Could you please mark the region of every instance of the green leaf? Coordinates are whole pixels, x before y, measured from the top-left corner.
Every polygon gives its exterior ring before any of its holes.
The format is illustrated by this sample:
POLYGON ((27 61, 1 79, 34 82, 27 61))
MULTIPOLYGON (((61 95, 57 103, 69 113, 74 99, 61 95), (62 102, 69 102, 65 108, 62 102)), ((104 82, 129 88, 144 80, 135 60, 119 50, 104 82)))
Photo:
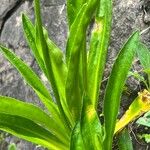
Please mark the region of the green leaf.
POLYGON ((142 134, 142 136, 141 137, 145 139, 146 143, 150 143, 150 134, 142 134))
POLYGON ((119 134, 118 138, 118 142, 119 150, 133 150, 132 140, 130 136, 129 131, 126 129, 125 129, 119 134))
POLYGON ((63 60, 64 60, 63 52, 50 40, 48 36, 48 32, 44 29, 44 35, 48 46, 49 54, 49 55, 51 59, 52 68, 53 72, 55 85, 58 91, 59 96, 60 98, 60 102, 65 113, 71 123, 71 125, 73 121, 70 114, 69 109, 67 105, 65 91, 65 84, 67 75, 67 71, 68 71, 67 67, 63 60))
POLYGON ((150 111, 146 113, 145 114, 144 116, 139 118, 136 122, 138 124, 148 127, 150 127, 150 111))
POLYGON ((50 95, 48 90, 47 90, 42 82, 37 75, 33 72, 31 68, 29 67, 19 58, 12 52, 8 49, 0 45, 0 51, 4 54, 5 58, 9 60, 11 63, 19 72, 25 80, 33 89, 39 97, 41 101, 42 101, 49 111, 56 119, 56 120, 60 120, 59 117, 60 116, 57 105, 54 103, 50 95))
MULTIPOLYGON (((62 106, 66 112, 67 114, 67 110, 68 110, 64 100, 65 100, 65 82, 67 69, 63 61, 63 54, 61 50, 48 38, 48 34, 46 30, 44 28, 44 31, 45 35, 44 35, 48 45, 49 53, 52 62, 52 66, 54 73, 55 80, 57 85, 59 94, 62 101, 62 103, 61 101, 62 106)), ((39 38, 35 38, 39 36, 35 34, 36 31, 32 23, 27 16, 23 15, 22 16, 23 24, 24 28, 24 32, 25 32, 27 40, 29 44, 32 49, 34 55, 38 63, 46 76, 47 76, 46 67, 45 69, 44 63, 43 56, 39 42, 39 38)))
POLYGON ((83 100, 84 104, 83 102, 83 107, 81 117, 81 131, 83 142, 83 143, 85 150, 102 150, 102 144, 103 140, 102 135, 102 127, 96 111, 93 105, 89 105, 89 101, 87 96, 84 96, 83 100))
MULTIPOLYGON (((59 89, 58 91, 62 93, 61 94, 64 100, 65 95, 64 93, 64 89, 65 85, 64 85, 66 78, 67 68, 64 62, 63 61, 63 53, 48 37, 48 33, 45 28, 44 31, 44 36, 48 46, 49 52, 52 62, 53 69, 55 74, 56 81, 59 89)), ((40 53, 38 53, 38 49, 35 48, 38 47, 37 43, 35 41, 35 37, 36 39, 35 33, 35 29, 33 25, 27 16, 23 15, 22 18, 23 18, 23 22, 26 34, 26 36, 29 36, 29 42, 31 42, 31 46, 29 47, 32 47, 32 43, 34 45, 33 52, 36 59, 37 57, 38 63, 39 65, 41 60, 42 62, 42 67, 44 63, 42 59, 43 59, 40 53), (30 41, 34 41, 35 42, 32 42, 30 41), (30 40, 31 39, 33 40, 30 40)))
MULTIPOLYGON (((81 52, 85 54, 85 52, 83 52, 79 49, 83 46, 83 42, 85 39, 86 31, 89 24, 92 18, 95 11, 96 5, 98 2, 98 0, 90 0, 88 3, 84 4, 82 8, 80 10, 74 22, 71 27, 70 34, 67 43, 66 56, 66 60, 68 68, 68 72, 66 84, 66 97, 69 108, 74 120, 78 120, 80 112, 81 112, 82 94, 80 90, 79 83, 80 79, 79 72, 80 69, 79 68, 81 52), (77 81, 75 80, 73 79, 77 79, 77 81)), ((80 78, 82 78, 82 79, 87 77, 85 76, 80 78)), ((85 55, 83 55, 85 60, 86 60, 85 55)), ((87 65, 85 64, 84 64, 85 66, 87 65)))
POLYGON ((109 43, 111 27, 112 13, 112 1, 110 0, 101 0, 100 3, 99 9, 98 9, 95 21, 95 24, 92 33, 91 37, 89 54, 88 59, 88 93, 92 104, 95 105, 95 109, 97 109, 98 100, 99 95, 99 91, 104 70, 106 61, 107 52, 109 43))
POLYGON ((40 49, 37 45, 36 41, 35 40, 36 35, 36 31, 34 26, 28 17, 24 14, 22 14, 22 19, 23 27, 26 39, 29 45, 32 50, 33 54, 36 59, 36 60, 38 63, 43 72, 44 72, 45 76, 47 76, 46 67, 45 69, 44 63, 42 59, 42 58, 41 54, 42 55, 39 49, 40 49))
POLYGON ((148 75, 148 81, 150 85, 150 71, 149 73, 150 67, 150 52, 146 46, 144 44, 140 43, 138 49, 137 47, 137 51, 138 57, 145 71, 148 75))
POLYGON ((18 137, 34 143, 40 145, 41 145, 50 149, 59 150, 66 149, 67 147, 57 138, 50 132, 32 121, 22 117, 9 115, 7 114, 0 113, 0 129, 4 131, 8 132, 18 137))
POLYGON ((146 69, 150 69, 150 52, 146 46, 142 43, 140 43, 138 49, 137 47, 137 52, 139 59, 141 63, 145 70, 146 69))
POLYGON ((69 140, 69 134, 64 128, 64 124, 63 126, 62 122, 56 122, 55 118, 53 118, 47 114, 35 105, 24 102, 8 97, 0 96, 0 112, 5 114, 18 116, 31 120, 36 123, 46 128, 54 134, 60 139, 62 139, 63 142, 67 143, 69 140))
POLYGON ((86 150, 84 148, 83 141, 81 133, 80 121, 78 121, 78 122, 75 126, 73 130, 71 135, 71 139, 70 150, 86 150))
POLYGON ((8 150, 17 150, 16 145, 13 143, 12 143, 8 146, 8 150))
POLYGON ((82 42, 83 43, 81 47, 80 48, 81 53, 80 51, 79 66, 79 76, 78 81, 78 83, 76 78, 76 82, 79 84, 77 85, 77 84, 75 85, 81 87, 80 88, 80 93, 83 94, 85 90, 86 92, 88 87, 87 78, 87 58, 86 43, 86 36, 85 36, 82 42))
POLYGON ((67 12, 68 18, 67 16, 68 20, 68 21, 69 26, 70 28, 73 23, 80 9, 82 8, 83 4, 84 4, 89 0, 67 0, 67 12))
POLYGON ((8 49, 0 45, 0 49, 1 51, 5 57, 5 58, 9 60, 14 67, 16 67, 16 68, 20 73, 26 81, 34 90, 39 92, 40 93, 45 97, 48 99, 52 100, 50 96, 49 92, 44 85, 37 75, 33 72, 31 68, 28 66, 18 57, 12 52, 8 49))
MULTIPOLYGON (((71 57, 68 63, 68 71, 66 85, 66 98, 68 106, 74 120, 74 121, 77 120, 81 111, 81 95, 79 85, 79 64, 80 52, 79 50, 80 46, 79 46, 80 44, 77 45, 77 40, 79 40, 81 44, 82 42, 83 37, 84 39, 84 35, 80 35, 80 37, 79 38, 79 31, 83 30, 80 26, 82 26, 82 22, 80 22, 80 18, 81 20, 83 19, 82 17, 83 13, 85 10, 87 6, 88 5, 84 5, 78 15, 77 18, 72 26, 70 36, 70 37, 68 40, 66 53, 67 51, 69 52, 70 50, 70 54, 67 55, 72 55, 69 57, 71 57), (75 28, 78 24, 79 26, 78 28, 77 26, 78 31, 75 32, 78 33, 78 35, 74 37, 77 38, 73 41, 73 36, 74 36, 75 28), (75 45, 76 43, 76 47, 75 45), (80 38, 80 41, 79 39, 80 38), (75 79, 77 80, 74 80, 75 79)), ((82 32, 83 34, 83 31, 82 32)))
POLYGON ((147 89, 149 88, 147 83, 143 76, 142 77, 139 73, 130 71, 129 70, 128 77, 133 76, 134 78, 139 80, 139 81, 144 83, 147 89))
POLYGON ((82 44, 81 44, 85 38, 87 28, 91 21, 95 11, 96 11, 96 7, 99 2, 97 1, 99 0, 88 0, 88 2, 83 5, 82 6, 77 15, 74 21, 74 22, 71 27, 68 40, 67 43, 66 55, 66 59, 67 65, 69 64, 71 57, 71 53, 74 54, 72 53, 78 52, 80 47, 81 47, 82 44), (75 49, 75 50, 72 49, 76 48, 75 49))
POLYGON ((34 2, 35 8, 36 27, 36 33, 37 31, 36 37, 36 41, 38 41, 38 45, 40 46, 42 53, 44 63, 46 68, 48 80, 50 81, 54 94, 59 109, 62 117, 64 121, 65 122, 67 127, 70 128, 72 126, 71 117, 68 116, 69 114, 70 113, 66 114, 65 113, 61 102, 61 98, 58 91, 58 87, 55 78, 56 80, 55 75, 52 64, 53 63, 51 59, 51 57, 49 53, 49 48, 47 44, 46 39, 45 40, 42 24, 42 22, 40 8, 40 2, 39 0, 35 0, 34 2))
POLYGON ((81 117, 77 122, 77 123, 74 128, 72 133, 71 140, 71 145, 70 150, 102 150, 102 140, 103 142, 102 135, 102 127, 96 111, 93 105, 89 105, 89 101, 87 96, 84 96, 84 100, 83 98, 84 103, 82 111, 81 117))
POLYGON ((40 4, 40 0, 34 0, 34 7, 35 13, 35 17, 36 21, 35 19, 36 33, 36 39, 35 39, 38 46, 41 52, 40 54, 41 54, 42 59, 43 59, 46 70, 47 74, 46 72, 49 81, 51 82, 54 93, 57 100, 59 99, 59 95, 58 95, 56 87, 55 82, 53 82, 53 78, 54 78, 51 61, 49 56, 49 52, 48 47, 46 41, 44 37, 42 22, 41 15, 40 4))
POLYGON ((135 53, 139 43, 139 32, 135 32, 128 40, 120 52, 114 64, 107 84, 104 100, 104 113, 105 125, 104 123, 105 129, 105 134, 104 145, 104 149, 111 150, 112 146, 112 141, 115 127, 118 111, 119 111, 121 94, 127 77, 128 72, 131 66, 135 53))

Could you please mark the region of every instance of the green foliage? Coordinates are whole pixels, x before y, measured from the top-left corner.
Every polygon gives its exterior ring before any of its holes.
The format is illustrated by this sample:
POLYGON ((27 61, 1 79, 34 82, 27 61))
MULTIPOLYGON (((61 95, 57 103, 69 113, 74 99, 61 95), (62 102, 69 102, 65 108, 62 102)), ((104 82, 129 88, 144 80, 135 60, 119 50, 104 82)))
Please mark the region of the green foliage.
POLYGON ((17 150, 16 145, 13 143, 12 143, 8 146, 8 150, 17 150))
POLYGON ((139 46, 139 48, 137 50, 137 54, 141 64, 144 70, 143 71, 147 74, 148 78, 148 83, 149 87, 147 87, 149 91, 150 89, 150 51, 148 49, 144 44, 140 43, 139 46))
POLYGON ((145 78, 137 72, 135 71, 132 72, 131 70, 128 74, 128 77, 133 76, 133 77, 141 82, 143 82, 146 88, 149 89, 149 86, 145 78))
POLYGON ((65 148, 64 144, 53 134, 46 129, 37 124, 29 119, 24 118, 16 115, 12 115, 3 113, 0 113, 0 129, 1 129, 8 132, 12 134, 20 137, 26 140, 30 141, 34 143, 37 143, 43 146, 54 149, 58 148, 59 149, 65 148))
POLYGON ((131 138, 129 133, 127 129, 125 129, 119 134, 118 138, 118 142, 119 150, 133 150, 133 147, 131 138))
POLYGON ((111 0, 101 0, 98 9, 97 7, 97 11, 95 19, 95 26, 92 32, 92 34, 90 44, 90 49, 88 59, 88 75, 87 73, 88 79, 88 93, 92 103, 94 104, 96 109, 97 109, 98 100, 99 92, 100 87, 103 74, 106 61, 106 57, 109 43, 110 33, 111 28, 111 24, 112 14, 111 16, 112 10, 112 4, 111 0))
POLYGON ((121 93, 122 93, 126 78, 129 70, 131 66, 134 55, 136 51, 138 40, 139 35, 138 32, 135 32, 129 39, 122 49, 117 58, 113 66, 113 68, 109 78, 105 94, 104 105, 104 110, 105 124, 105 128, 106 136, 104 142, 105 149, 110 149, 111 147, 115 126, 118 112, 119 110, 121 93), (110 143, 107 142, 110 141, 110 143))
MULTIPOLYGON (((0 44, 0 50, 6 59, 18 70, 29 86, 31 86, 41 101, 45 106, 46 110, 45 111, 35 105, 23 102, 19 100, 4 96, 0 96, 0 129, 26 140, 43 146, 49 149, 58 150, 111 150, 112 146, 116 123, 117 118, 117 114, 119 110, 122 91, 136 51, 140 43, 138 31, 134 32, 122 48, 114 63, 107 85, 105 93, 103 109, 104 119, 104 124, 101 124, 97 110, 99 93, 104 70, 111 31, 112 9, 112 0, 67 0, 67 8, 69 32, 66 49, 66 54, 64 55, 59 47, 49 38, 46 30, 42 25, 42 21, 40 9, 40 0, 34 0, 35 16, 35 23, 34 25, 24 13, 22 16, 23 29, 27 41, 38 64, 41 70, 44 74, 53 90, 54 97, 52 97, 49 91, 35 72, 24 62, 10 50, 0 44), (91 32, 90 45, 89 51, 86 47, 86 32, 92 20, 94 20, 94 26, 91 32)), ((126 134, 121 138, 128 138, 126 134)))
POLYGON ((137 124, 142 125, 148 127, 150 127, 150 111, 148 112, 144 115, 144 116, 139 118, 136 122, 137 124))
POLYGON ((140 61, 145 70, 148 69, 150 69, 150 52, 144 44, 140 43, 139 46, 138 50, 137 48, 137 53, 140 61))
POLYGON ((143 134, 139 137, 142 138, 144 138, 146 143, 150 143, 150 134, 143 134))
MULTIPOLYGON (((145 78, 143 82, 145 83, 147 90, 149 90, 150 92, 150 52, 149 50, 144 44, 140 43, 139 48, 137 50, 137 54, 141 64, 143 68, 143 73, 144 71, 147 75, 147 81, 145 78)), ((138 124, 143 126, 150 127, 150 111, 146 113, 145 112, 144 116, 140 117, 136 122, 138 124)), ((147 143, 150 143, 150 134, 143 134, 139 137, 142 138, 144 138, 147 143)))
MULTIPOLYGON (((149 128, 150 126, 150 111, 146 113, 145 112, 144 116, 140 117, 136 122, 138 124, 149 128)), ((143 132, 143 134, 139 136, 139 137, 144 139, 146 143, 150 143, 150 134, 144 134, 143 132)))

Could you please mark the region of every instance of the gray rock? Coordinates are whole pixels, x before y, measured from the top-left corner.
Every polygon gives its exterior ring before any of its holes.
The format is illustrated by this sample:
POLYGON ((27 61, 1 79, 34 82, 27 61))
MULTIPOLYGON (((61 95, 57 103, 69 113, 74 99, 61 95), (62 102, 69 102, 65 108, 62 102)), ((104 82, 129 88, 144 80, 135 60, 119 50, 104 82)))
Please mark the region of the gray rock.
POLYGON ((45 7, 57 6, 64 5, 65 4, 65 0, 56 0, 58 1, 54 0, 42 0, 42 5, 47 6, 45 7))
POLYGON ((12 5, 13 7, 14 5, 17 1, 18 0, 1 0, 1 7, 0 12, 0 16, 4 16, 7 12, 7 11, 11 9, 12 5))
MULTIPOLYGON (((9 18, 5 24, 5 25, 1 34, 0 41, 5 44, 5 46, 9 47, 13 50, 14 50, 16 54, 26 61, 28 65, 32 65, 34 62, 34 60, 31 54, 29 48, 28 50, 27 45, 23 36, 23 33, 21 23, 21 12, 27 10, 25 11, 29 11, 31 8, 31 3, 27 2, 26 2, 20 6, 13 15, 9 18)), ((12 66, 6 61, 2 55, 1 53, 0 55, 0 67, 1 65, 0 74, 1 83, 0 90, 0 94, 11 96, 22 99, 26 99, 28 94, 26 96, 26 92, 28 93, 29 91, 29 94, 31 90, 30 88, 26 88, 26 86, 24 82, 16 70, 14 70, 13 66, 12 66), (18 85, 20 85, 19 90, 18 87, 17 89, 18 85)), ((34 100, 35 98, 34 99, 35 96, 31 96, 29 101, 32 99, 34 100)), ((34 95, 33 92, 31 93, 34 95)))
POLYGON ((67 35, 67 28, 66 21, 67 23, 66 16, 66 12, 65 1, 63 4, 59 5, 51 5, 53 6, 44 5, 42 8, 43 17, 43 21, 46 27, 49 32, 49 34, 52 40, 53 40, 64 52, 66 43, 67 35))
POLYGON ((4 24, 4 20, 7 20, 11 14, 15 11, 18 6, 19 8, 19 5, 24 1, 18 0, 1 0, 1 4, 0 15, 0 33, 4 24))

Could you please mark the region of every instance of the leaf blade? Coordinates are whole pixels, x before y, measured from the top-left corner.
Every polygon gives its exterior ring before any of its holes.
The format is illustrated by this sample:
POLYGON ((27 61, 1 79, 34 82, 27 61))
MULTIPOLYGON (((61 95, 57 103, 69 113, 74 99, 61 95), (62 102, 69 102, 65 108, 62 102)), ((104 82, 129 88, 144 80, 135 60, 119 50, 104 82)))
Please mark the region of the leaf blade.
POLYGON ((81 114, 81 118, 77 121, 77 123, 74 128, 72 133, 71 140, 71 145, 70 150, 79 150, 77 149, 84 150, 102 150, 103 144, 102 145, 103 140, 102 135, 102 127, 96 111, 94 107, 94 106, 89 104, 89 101, 87 96, 84 96, 84 103, 81 114))
POLYGON ((66 148, 67 147, 58 140, 55 136, 45 129, 31 121, 31 120, 17 116, 13 116, 1 113, 0 114, 0 129, 2 130, 10 133, 21 138, 34 143, 37 144, 39 144, 45 147, 55 149, 59 148, 57 149, 61 150, 62 148, 66 148))
POLYGON ((88 96, 84 96, 83 101, 84 102, 82 110, 81 119, 80 124, 81 122, 81 131, 83 142, 84 148, 87 150, 102 150, 103 145, 102 141, 103 143, 102 127, 96 111, 94 106, 90 104, 89 103, 88 96))
POLYGON ((139 32, 135 32, 129 39, 122 49, 117 58, 113 66, 113 68, 107 84, 104 100, 104 109, 105 127, 105 131, 106 135, 104 141, 104 148, 108 150, 111 150, 112 146, 112 142, 115 126, 116 121, 117 117, 118 109, 119 111, 121 93, 123 89, 127 75, 132 63, 132 61, 134 57, 139 40, 139 32))
POLYGON ((80 9, 82 8, 83 4, 84 4, 88 1, 86 0, 75 0, 77 1, 71 0, 67 0, 67 12, 68 18, 67 16, 68 20, 69 28, 70 28, 74 21, 80 9))
POLYGON ((131 138, 128 130, 126 129, 124 129, 119 135, 118 140, 119 138, 118 142, 119 150, 133 150, 133 147, 131 138))
POLYGON ((5 58, 9 60, 11 63, 19 72, 26 81, 33 89, 39 97, 40 99, 47 108, 52 115, 54 115, 58 120, 59 118, 59 112, 57 106, 53 101, 50 95, 48 90, 45 87, 37 75, 33 72, 31 68, 26 65, 23 61, 12 52, 8 49, 0 45, 0 49, 3 54, 4 54, 5 58))
MULTIPOLYGON (((81 77, 80 78, 79 71, 80 71, 79 66, 80 62, 79 62, 81 54, 85 54, 85 52, 81 52, 80 48, 83 50, 85 50, 80 47, 83 46, 83 41, 85 42, 86 31, 89 24, 90 23, 96 8, 96 4, 99 2, 96 0, 91 0, 87 2, 89 3, 84 4, 80 10, 74 22, 71 27, 70 34, 67 42, 66 57, 66 62, 68 67, 68 71, 66 83, 66 97, 68 105, 74 119, 74 120, 78 120, 80 112, 81 112, 82 94, 82 93, 79 82, 80 81, 84 78, 86 78, 86 76, 81 75, 81 77), (77 79, 77 81, 73 80, 76 79, 77 79)), ((84 63, 86 60, 86 55, 84 55, 84 63)), ((87 65, 85 64, 84 64, 85 66, 87 65)))
POLYGON ((36 123, 41 125, 42 126, 46 128, 53 133, 59 138, 61 139, 65 139, 67 140, 69 135, 66 134, 68 134, 65 130, 64 126, 63 126, 62 122, 56 122, 55 118, 54 118, 47 114, 42 110, 38 107, 32 104, 23 102, 19 100, 17 100, 13 98, 2 96, 0 96, 0 112, 3 113, 10 115, 23 117, 27 119, 31 120, 36 123))
POLYGON ((80 121, 78 121, 78 122, 75 126, 73 130, 71 135, 71 139, 70 150, 86 150, 84 148, 82 136, 81 132, 80 121))
POLYGON ((48 32, 44 29, 44 33, 45 39, 46 40, 49 52, 49 57, 51 58, 51 62, 53 74, 54 75, 53 77, 54 83, 53 83, 57 90, 59 96, 60 102, 64 112, 65 112, 65 114, 69 120, 72 125, 73 123, 73 121, 68 108, 66 100, 65 89, 65 84, 68 70, 66 65, 63 60, 63 52, 50 40, 48 36, 48 32))
POLYGON ((54 71, 52 67, 52 62, 51 58, 49 54, 49 51, 47 43, 45 39, 42 25, 41 13, 40 6, 40 2, 39 0, 35 0, 34 3, 35 7, 33 8, 35 8, 35 12, 36 24, 35 23, 36 29, 37 34, 35 35, 39 37, 36 37, 36 38, 41 49, 42 54, 44 63, 45 65, 46 70, 48 79, 51 84, 56 100, 59 110, 61 112, 62 120, 63 118, 65 125, 66 123, 66 127, 71 128, 72 126, 71 117, 67 116, 69 113, 67 114, 65 114, 61 101, 61 98, 59 94, 57 85, 56 83, 54 71))
POLYGON ((90 47, 88 61, 88 81, 87 81, 89 86, 88 87, 88 91, 91 102, 95 105, 95 109, 97 109, 98 100, 99 92, 100 87, 103 74, 105 66, 106 59, 110 36, 111 31, 112 9, 112 1, 110 0, 101 0, 99 5, 98 8, 95 20, 95 24, 92 34, 90 42, 90 47))
POLYGON ((144 44, 140 43, 139 46, 138 50, 137 48, 137 53, 141 63, 145 70, 146 69, 150 69, 150 51, 148 49, 144 44))
MULTIPOLYGON (((47 29, 43 29, 45 39, 47 43, 50 57, 51 57, 51 61, 54 75, 55 81, 55 82, 57 86, 61 101, 62 107, 64 108, 66 115, 67 113, 70 114, 67 111, 67 107, 64 100, 65 100, 64 88, 65 78, 65 74, 67 71, 67 69, 65 65, 62 60, 63 60, 63 54, 61 50, 48 38, 48 34, 46 30, 47 29)), ((27 16, 23 14, 22 17, 24 30, 26 37, 27 40, 29 44, 32 49, 32 51, 40 67, 48 79, 47 71, 44 65, 44 60, 40 44, 39 34, 38 36, 37 32, 38 32, 37 30, 27 16)), ((37 28, 37 25, 36 26, 37 28)))
POLYGON ((22 14, 22 22, 25 35, 26 39, 28 43, 28 44, 32 50, 33 54, 37 61, 39 65, 43 72, 44 72, 45 76, 47 76, 46 67, 45 69, 44 63, 41 56, 39 52, 39 48, 37 47, 35 39, 36 35, 35 31, 36 33, 36 31, 34 26, 28 17, 24 14, 22 14))

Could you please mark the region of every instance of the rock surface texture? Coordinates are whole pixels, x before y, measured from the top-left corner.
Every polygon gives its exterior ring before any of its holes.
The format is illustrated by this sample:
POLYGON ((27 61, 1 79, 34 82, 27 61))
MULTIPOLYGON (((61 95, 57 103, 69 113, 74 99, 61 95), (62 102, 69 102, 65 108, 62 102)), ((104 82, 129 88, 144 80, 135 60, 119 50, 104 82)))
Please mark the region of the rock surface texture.
MULTIPOLYGON (((134 30, 138 29, 141 31, 146 30, 142 35, 142 39, 149 48, 150 46, 150 29, 144 30, 150 26, 150 0, 114 0, 113 19, 112 34, 110 46, 109 50, 107 67, 105 71, 105 79, 108 75, 111 67, 111 65, 123 43, 124 43, 134 30)), ((36 72, 40 74, 40 71, 28 47, 22 32, 21 17, 22 12, 26 13, 34 21, 33 0, 0 0, 0 43, 6 44, 5 46, 9 47, 31 66, 36 72)), ((43 20, 45 26, 48 30, 51 37, 62 50, 65 50, 66 39, 67 35, 67 26, 65 0, 41 0, 43 20)), ((23 100, 34 103, 39 103, 33 91, 27 86, 18 73, 4 58, 0 53, 0 95, 5 95, 14 97, 23 100)), ((42 149, 31 144, 32 143, 25 142, 15 138, 11 138, 7 135, 5 143, 1 143, 0 150, 7 150, 7 143, 13 142, 17 143, 18 150, 39 150, 42 149)), ((128 80, 128 85, 131 91, 138 91, 139 83, 133 79, 128 80)), ((147 146, 143 146, 140 142, 135 141, 134 150, 145 150, 147 146)), ((138 66, 135 62, 134 70, 138 69, 138 66)), ((135 139, 135 137, 132 138, 135 139)))

